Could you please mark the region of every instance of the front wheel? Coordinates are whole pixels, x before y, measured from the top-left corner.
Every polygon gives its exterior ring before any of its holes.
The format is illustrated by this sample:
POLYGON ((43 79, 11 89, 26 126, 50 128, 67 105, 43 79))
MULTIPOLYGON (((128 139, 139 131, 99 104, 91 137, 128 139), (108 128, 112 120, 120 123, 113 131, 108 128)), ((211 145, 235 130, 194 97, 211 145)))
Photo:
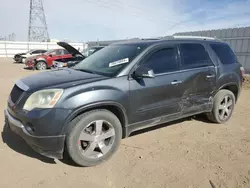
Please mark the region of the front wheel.
POLYGON ((111 112, 104 109, 100 109, 87 112, 77 117, 70 123, 69 128, 66 139, 66 144, 68 153, 74 162, 81 166, 93 166, 98 164, 110 158, 115 152, 118 148, 122 137, 122 127, 120 122, 118 118, 111 112))
POLYGON ((214 98, 214 102, 212 111, 206 114, 208 119, 213 122, 218 123, 222 123, 220 124, 227 122, 231 117, 234 109, 235 103, 235 97, 233 93, 231 91, 222 89, 224 90, 221 90, 216 94, 214 98))
POLYGON ((37 61, 36 68, 38 70, 46 70, 47 68, 47 64, 45 62, 41 61, 39 61, 38 63, 37 61))

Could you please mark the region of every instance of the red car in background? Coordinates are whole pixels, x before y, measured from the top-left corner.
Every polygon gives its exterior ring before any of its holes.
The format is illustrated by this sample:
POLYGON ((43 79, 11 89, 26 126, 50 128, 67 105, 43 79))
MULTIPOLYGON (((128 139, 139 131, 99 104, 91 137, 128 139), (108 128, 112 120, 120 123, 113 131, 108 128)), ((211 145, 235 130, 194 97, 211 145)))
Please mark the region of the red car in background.
POLYGON ((30 57, 26 59, 25 63, 26 67, 35 69, 40 70, 44 70, 53 66, 53 61, 65 62, 76 60, 80 61, 84 59, 86 57, 80 53, 80 52, 66 42, 58 42, 57 44, 65 49, 56 49, 50 50, 43 54, 35 56, 30 57))

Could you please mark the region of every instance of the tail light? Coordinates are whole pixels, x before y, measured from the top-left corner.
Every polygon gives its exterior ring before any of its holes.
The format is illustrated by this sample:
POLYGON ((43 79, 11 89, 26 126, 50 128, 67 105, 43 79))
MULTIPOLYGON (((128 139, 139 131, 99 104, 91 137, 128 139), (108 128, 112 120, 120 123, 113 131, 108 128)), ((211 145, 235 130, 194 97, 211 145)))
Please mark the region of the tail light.
POLYGON ((240 67, 242 77, 242 81, 244 81, 245 77, 245 70, 243 66, 240 67))
POLYGON ((245 71, 244 67, 241 66, 240 68, 242 76, 244 77, 245 75, 245 71))

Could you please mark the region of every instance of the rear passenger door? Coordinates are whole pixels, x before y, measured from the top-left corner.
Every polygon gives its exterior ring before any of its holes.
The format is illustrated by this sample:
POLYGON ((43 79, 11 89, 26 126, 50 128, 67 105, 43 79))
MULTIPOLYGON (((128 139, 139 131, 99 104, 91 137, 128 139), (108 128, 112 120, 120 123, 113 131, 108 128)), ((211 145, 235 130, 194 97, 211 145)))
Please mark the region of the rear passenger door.
POLYGON ((215 66, 212 61, 206 49, 205 45, 198 43, 181 43, 179 46, 180 50, 181 60, 181 67, 183 79, 183 86, 185 90, 182 97, 182 114, 189 114, 207 111, 211 109, 212 105, 212 93, 216 86, 216 71, 215 66))

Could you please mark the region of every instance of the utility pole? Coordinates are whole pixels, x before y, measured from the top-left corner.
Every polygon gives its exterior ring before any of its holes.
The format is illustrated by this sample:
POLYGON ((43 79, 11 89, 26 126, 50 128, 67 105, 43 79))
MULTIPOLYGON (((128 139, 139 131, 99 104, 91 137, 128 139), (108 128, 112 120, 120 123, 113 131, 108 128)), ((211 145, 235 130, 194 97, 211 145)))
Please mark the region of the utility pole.
POLYGON ((44 11, 43 4, 42 0, 30 0, 30 5, 29 22, 28 41, 32 41, 45 42, 49 41, 50 38, 49 37, 48 29, 46 21, 45 13, 44 11))

